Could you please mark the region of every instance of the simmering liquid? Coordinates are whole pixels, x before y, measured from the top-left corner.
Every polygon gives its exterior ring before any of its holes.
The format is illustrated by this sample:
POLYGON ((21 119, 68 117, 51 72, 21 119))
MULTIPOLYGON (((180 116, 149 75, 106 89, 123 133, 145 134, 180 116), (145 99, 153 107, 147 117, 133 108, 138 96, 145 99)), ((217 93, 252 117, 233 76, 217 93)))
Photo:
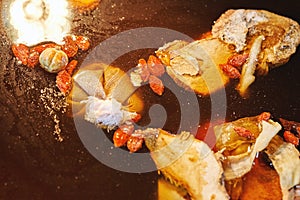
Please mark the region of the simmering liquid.
POLYGON ((243 192, 241 195, 240 199, 243 200, 249 200, 247 199, 256 200, 262 200, 266 199, 271 200, 281 200, 282 196, 278 174, 275 169, 271 168, 263 159, 261 155, 256 159, 250 172, 246 174, 244 178, 243 179, 243 186, 242 188, 243 192))

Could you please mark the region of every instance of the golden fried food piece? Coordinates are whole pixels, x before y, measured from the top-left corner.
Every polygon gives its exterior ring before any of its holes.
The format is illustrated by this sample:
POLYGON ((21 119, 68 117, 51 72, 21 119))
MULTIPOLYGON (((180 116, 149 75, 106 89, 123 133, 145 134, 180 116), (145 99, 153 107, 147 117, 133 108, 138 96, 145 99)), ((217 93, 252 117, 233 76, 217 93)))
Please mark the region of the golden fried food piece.
POLYGON ((221 63, 226 63, 228 59, 233 53, 229 46, 217 39, 204 39, 202 40, 198 40, 188 44, 178 40, 168 43, 156 51, 156 54, 166 66, 166 70, 169 76, 180 86, 188 90, 194 91, 196 93, 202 95, 208 95, 222 88, 229 82, 229 78, 223 73, 219 66, 221 63))
POLYGON ((94 10, 99 4, 100 2, 100 0, 68 0, 68 1, 71 5, 71 7, 76 9, 80 12, 86 12, 94 10))

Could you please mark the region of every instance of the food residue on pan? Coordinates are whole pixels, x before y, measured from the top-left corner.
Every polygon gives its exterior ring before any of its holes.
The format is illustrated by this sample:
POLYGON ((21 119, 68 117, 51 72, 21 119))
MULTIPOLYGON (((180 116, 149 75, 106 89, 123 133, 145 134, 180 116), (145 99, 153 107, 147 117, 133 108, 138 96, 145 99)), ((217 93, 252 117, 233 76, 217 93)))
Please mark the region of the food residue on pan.
POLYGON ((45 109, 49 112, 50 117, 52 118, 54 123, 55 123, 54 128, 53 134, 57 140, 57 141, 61 142, 64 140, 63 136, 61 132, 60 123, 60 119, 57 113, 58 112, 62 113, 63 114, 67 112, 68 104, 66 100, 66 97, 60 92, 50 87, 46 87, 46 88, 40 90, 40 98, 43 104, 45 109))
POLYGON ((17 65, 23 65, 32 68, 39 66, 48 72, 56 74, 56 86, 59 90, 55 90, 55 83, 51 84, 40 91, 40 98, 45 108, 48 112, 54 123, 54 135, 58 141, 62 141, 60 122, 60 113, 65 113, 68 105, 65 97, 72 88, 72 75, 77 66, 78 61, 75 58, 78 52, 88 50, 90 46, 90 42, 88 38, 84 36, 79 36, 70 34, 71 30, 72 16, 72 11, 70 8, 70 2, 63 0, 59 1, 47 0, 16 0, 6 4, 7 14, 6 23, 11 25, 8 29, 13 43, 11 49, 14 56, 15 56, 17 65))
POLYGON ((64 37, 63 38, 63 43, 60 45, 53 42, 49 42, 36 45, 30 47, 25 45, 21 43, 12 45, 12 51, 17 60, 17 63, 25 65, 28 67, 33 68, 39 65, 41 67, 46 71, 52 73, 57 73, 56 81, 56 85, 61 92, 66 95, 69 93, 72 88, 72 75, 77 66, 78 61, 74 59, 79 50, 84 51, 88 50, 90 46, 89 38, 82 36, 69 35, 64 37))
POLYGON ((28 47, 24 44, 12 44, 12 51, 15 56, 17 60, 17 64, 21 64, 26 66, 30 68, 33 68, 39 65, 42 68, 47 72, 56 74, 56 87, 60 90, 56 90, 54 84, 41 90, 40 98, 42 101, 45 108, 48 112, 54 123, 54 130, 53 134, 59 142, 63 142, 63 138, 61 134, 60 121, 59 116, 57 112, 65 113, 68 106, 67 102, 66 97, 72 88, 72 75, 77 66, 78 61, 73 58, 79 50, 84 51, 88 50, 90 43, 87 37, 80 36, 68 35, 63 38, 63 44, 61 45, 57 44, 53 42, 44 43, 28 47))

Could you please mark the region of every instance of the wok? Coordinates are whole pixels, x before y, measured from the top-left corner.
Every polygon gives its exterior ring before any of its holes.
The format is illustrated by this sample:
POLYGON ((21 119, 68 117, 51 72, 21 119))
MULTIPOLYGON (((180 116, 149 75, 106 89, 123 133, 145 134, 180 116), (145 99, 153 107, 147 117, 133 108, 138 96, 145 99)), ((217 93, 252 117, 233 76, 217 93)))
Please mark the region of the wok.
MULTIPOLYGON (((1 47, 0 64, 0 148, 1 155, 0 166, 0 199, 134 199, 157 199, 157 172, 133 173, 116 170, 99 162, 87 149, 83 144, 78 134, 70 108, 65 108, 63 104, 63 98, 55 97, 56 109, 66 109, 66 113, 59 111, 57 115, 63 141, 58 143, 53 134, 55 123, 47 107, 52 102, 45 102, 41 96, 41 90, 48 88, 55 88, 55 75, 47 73, 39 68, 32 69, 22 66, 15 65, 11 50, 11 42, 6 24, 1 21, 0 42, 1 47)), ((79 35, 84 35, 90 38, 92 46, 90 51, 78 54, 79 65, 97 45, 115 35, 124 31, 144 27, 156 27, 165 28, 182 33, 196 40, 203 33, 210 30, 212 24, 224 11, 230 8, 242 8, 265 9, 291 18, 300 22, 299 12, 300 8, 299 3, 291 0, 281 1, 261 1, 255 0, 239 1, 229 0, 225 1, 217 0, 155 0, 151 1, 129 0, 102 0, 94 11, 74 16, 73 27, 73 32, 79 35)), ((280 117, 296 121, 300 121, 300 61, 300 55, 298 50, 287 64, 271 71, 267 76, 258 78, 251 87, 249 98, 242 98, 234 89, 233 85, 226 86, 226 94, 227 100, 222 106, 227 108, 222 117, 229 121, 242 117, 256 115, 264 111, 270 111, 274 117, 280 117)), ((117 58, 113 64, 126 70, 137 65, 138 58, 153 54, 155 49, 143 49, 117 58)), ((205 109, 210 99, 198 97, 199 105, 202 113, 199 122, 203 124, 210 113, 205 109)), ((165 97, 160 103, 166 107, 168 116, 172 116, 172 108, 176 103, 176 99, 165 97)), ((178 116, 168 120, 164 126, 167 130, 174 131, 178 129, 178 116)), ((145 91, 144 97, 146 102, 160 101, 154 95, 147 97, 149 92, 145 91)), ((51 96, 55 92, 47 90, 47 94, 51 96)), ((212 116, 216 118, 221 116, 212 116)))

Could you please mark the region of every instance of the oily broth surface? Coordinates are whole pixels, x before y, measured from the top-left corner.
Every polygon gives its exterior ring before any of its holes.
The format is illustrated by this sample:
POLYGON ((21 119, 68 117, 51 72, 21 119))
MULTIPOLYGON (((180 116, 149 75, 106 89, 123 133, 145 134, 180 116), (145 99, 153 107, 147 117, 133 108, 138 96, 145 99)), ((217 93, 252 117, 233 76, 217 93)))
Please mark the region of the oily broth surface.
MULTIPOLYGON (((56 95, 55 88, 55 76, 47 73, 38 68, 32 69, 21 66, 16 66, 10 49, 11 43, 7 34, 1 22, 0 37, 1 52, 0 57, 0 104, 1 117, 0 124, 1 136, 0 149, 2 157, 0 164, 1 169, 4 175, 0 177, 0 196, 4 198, 41 198, 45 199, 86 198, 113 199, 157 199, 157 173, 129 174, 114 170, 102 165, 96 159, 92 157, 82 144, 76 132, 73 119, 66 113, 57 112, 60 122, 61 132, 64 142, 57 142, 53 134, 55 123, 53 119, 41 98, 41 90, 54 89, 47 94, 46 103, 50 105, 53 99, 57 103, 59 99, 56 95)), ((104 40, 117 33, 133 28, 151 26, 165 27, 185 33, 196 40, 200 34, 209 30, 213 21, 225 10, 235 7, 241 7, 264 8, 279 13, 289 15, 299 22, 299 5, 292 2, 275 2, 272 6, 269 2, 253 1, 242 2, 230 1, 161 1, 157 0, 145 3, 145 1, 125 1, 116 2, 108 0, 102 0, 97 9, 87 14, 75 16, 73 31, 78 34, 85 35, 91 39, 93 48, 104 40)), ((224 105, 226 109, 226 120, 230 121, 243 117, 256 115, 264 111, 269 111, 276 117, 280 117, 300 122, 299 110, 300 88, 299 78, 300 74, 300 57, 298 51, 287 64, 270 72, 268 76, 257 79, 250 89, 249 98, 245 99, 239 96, 234 89, 234 82, 226 88, 227 101, 224 105)), ((162 98, 155 96, 146 85, 141 88, 146 105, 163 104, 168 114, 168 119, 163 127, 170 132, 175 132, 179 129, 180 113, 176 100, 171 92, 167 90, 162 98)), ((135 66, 139 57, 146 57, 154 51, 146 51, 131 57, 121 58, 113 64, 125 70, 135 66)), ((198 98, 201 114, 199 120, 200 124, 205 123, 210 116, 210 97, 198 98)), ((151 121, 146 109, 141 125, 145 126, 151 121)), ((87 54, 79 54, 78 59, 80 64, 87 54)), ((212 121, 221 119, 225 116, 212 116, 212 121)), ((56 104, 55 109, 61 107, 66 108, 61 104, 56 104)), ((178 87, 179 91, 183 90, 178 87)))

